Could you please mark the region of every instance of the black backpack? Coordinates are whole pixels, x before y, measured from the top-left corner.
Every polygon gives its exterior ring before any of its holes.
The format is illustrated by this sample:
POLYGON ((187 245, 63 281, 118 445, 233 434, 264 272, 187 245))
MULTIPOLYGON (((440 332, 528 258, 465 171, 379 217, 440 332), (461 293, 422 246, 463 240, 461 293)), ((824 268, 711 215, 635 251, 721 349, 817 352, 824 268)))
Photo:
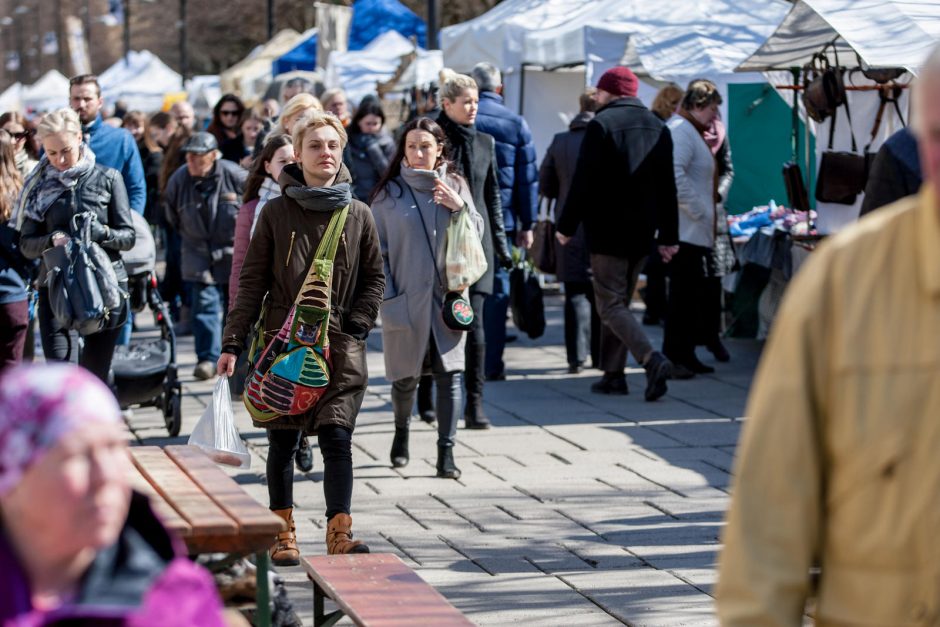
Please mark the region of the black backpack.
POLYGON ((63 328, 76 331, 83 336, 93 334, 116 324, 127 295, 121 288, 110 259, 105 251, 90 239, 90 227, 94 216, 86 212, 72 216, 72 239, 64 245, 52 247, 43 252, 43 259, 48 271, 46 278, 50 306, 57 323, 63 328))

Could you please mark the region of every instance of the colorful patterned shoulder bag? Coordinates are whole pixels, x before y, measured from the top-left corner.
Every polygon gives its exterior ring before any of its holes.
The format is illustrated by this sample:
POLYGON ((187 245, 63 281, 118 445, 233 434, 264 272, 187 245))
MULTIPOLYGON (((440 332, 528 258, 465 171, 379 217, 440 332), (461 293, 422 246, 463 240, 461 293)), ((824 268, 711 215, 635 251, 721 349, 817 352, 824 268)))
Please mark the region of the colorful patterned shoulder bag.
POLYGON ((243 397, 246 407, 254 419, 262 422, 286 415, 301 415, 312 409, 326 391, 331 378, 331 366, 328 333, 331 308, 331 291, 334 260, 349 210, 347 206, 334 212, 317 250, 302 286, 279 332, 257 356, 263 337, 263 329, 258 329, 249 354, 249 363, 254 364, 247 380, 243 397))

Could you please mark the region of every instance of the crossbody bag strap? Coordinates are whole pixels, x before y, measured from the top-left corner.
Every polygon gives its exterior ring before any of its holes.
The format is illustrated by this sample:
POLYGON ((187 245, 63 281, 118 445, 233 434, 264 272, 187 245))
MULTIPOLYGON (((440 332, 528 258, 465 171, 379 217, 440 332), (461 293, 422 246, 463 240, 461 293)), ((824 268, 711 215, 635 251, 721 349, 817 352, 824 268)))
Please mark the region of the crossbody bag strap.
POLYGON ((446 289, 437 265, 437 257, 432 245, 430 235, 421 212, 419 204, 411 186, 403 182, 403 184, 408 190, 414 202, 417 213, 417 216, 421 224, 425 234, 430 255, 431 253, 432 262, 442 293, 446 294, 447 290, 446 289))
POLYGON ((327 265, 331 265, 336 255, 350 207, 347 205, 342 209, 334 211, 322 238, 316 250, 304 281, 295 299, 295 304, 308 304, 301 302, 313 299, 312 305, 325 308, 330 308, 330 291, 332 275, 332 270, 325 278, 320 275, 320 269, 327 265), (326 293, 322 293, 322 289, 317 287, 317 283, 326 281, 326 293))

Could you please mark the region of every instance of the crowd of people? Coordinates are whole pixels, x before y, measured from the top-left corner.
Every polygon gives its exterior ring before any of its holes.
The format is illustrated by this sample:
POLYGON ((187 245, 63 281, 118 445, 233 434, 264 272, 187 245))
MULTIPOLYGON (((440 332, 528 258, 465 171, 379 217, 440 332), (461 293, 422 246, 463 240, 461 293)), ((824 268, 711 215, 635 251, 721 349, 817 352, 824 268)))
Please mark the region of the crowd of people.
POLYGON ((558 275, 565 294, 565 339, 569 373, 592 366, 604 374, 590 389, 600 394, 627 394, 624 372, 629 352, 647 372, 646 401, 665 395, 668 379, 712 371, 695 357, 695 346, 706 346, 722 362, 729 357, 720 342, 722 202, 732 176, 727 139, 716 112, 722 97, 710 81, 694 81, 687 90, 667 86, 652 112, 636 97, 638 80, 627 67, 613 68, 579 98, 580 112, 548 148, 540 164, 527 122, 504 105, 500 71, 481 63, 468 76, 444 69, 411 119, 390 130, 381 99, 369 95, 353 107, 341 89, 316 95, 293 84, 284 85, 282 98, 248 105, 233 93, 222 96, 203 126, 188 102, 177 102, 167 111, 107 116, 96 76, 83 74, 70 80, 69 107, 27 120, 14 111, 0 115, 0 243, 0 306, 3 367, 28 359, 37 331, 46 361, 76 362, 107 384, 115 346, 128 342, 135 321, 125 300, 94 332, 75 333, 57 317, 46 280, 49 248, 78 245, 85 237, 105 252, 122 292, 128 289, 122 254, 136 246, 132 213, 142 214, 162 245, 166 264, 158 287, 180 334, 192 334, 197 358, 193 377, 233 376, 236 392, 254 405, 253 422, 268 432, 267 482, 271 508, 289 524, 271 551, 275 564, 296 564, 299 557, 292 513, 293 464, 308 472, 314 463, 307 436, 316 434, 323 460, 329 553, 367 552, 368 547, 351 538, 352 435, 367 383, 365 340, 381 315, 386 377, 391 383, 395 430, 388 457, 395 468, 410 463, 409 430, 413 414, 437 426, 437 476, 460 478, 454 447, 459 419, 470 429, 491 428, 483 403, 486 382, 505 380, 510 270, 532 245, 541 196, 556 202, 558 275), (287 336, 310 348, 304 361, 295 363, 296 385, 322 359, 331 382, 311 410, 274 412, 261 386, 271 370, 289 384, 291 375, 263 360, 287 336), (452 288, 448 264, 449 226, 464 220, 486 263, 475 280, 452 288), (642 271, 650 275, 650 313, 666 321, 663 350, 654 349, 630 307, 642 271), (311 301, 328 311, 315 325, 301 316, 311 301))

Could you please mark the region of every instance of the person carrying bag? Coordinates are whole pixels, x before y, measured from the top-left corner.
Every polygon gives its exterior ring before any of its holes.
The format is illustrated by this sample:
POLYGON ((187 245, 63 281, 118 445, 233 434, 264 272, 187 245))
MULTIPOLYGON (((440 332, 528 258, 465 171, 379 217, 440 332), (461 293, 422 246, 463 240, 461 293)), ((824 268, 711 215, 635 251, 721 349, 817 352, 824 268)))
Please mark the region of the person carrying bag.
POLYGON ((261 350, 261 333, 256 333, 248 356, 250 368, 245 387, 244 402, 251 416, 258 421, 269 421, 280 415, 292 416, 301 415, 311 410, 324 393, 331 379, 329 336, 333 266, 338 245, 349 210, 349 205, 334 212, 317 249, 303 285, 296 298, 294 304, 276 336, 261 350))
POLYGON ((82 140, 82 128, 77 114, 69 108, 47 113, 37 130, 46 153, 26 181, 15 212, 23 217, 20 244, 23 255, 30 259, 43 259, 39 274, 38 320, 46 361, 74 361, 78 343, 71 333, 76 329, 83 336, 84 346, 77 362, 103 380, 107 381, 116 342, 127 315, 127 275, 121 254, 134 246, 136 237, 126 190, 120 172, 96 163, 94 154, 82 140))
POLYGON ((293 126, 292 143, 297 163, 285 165, 277 179, 283 193, 264 205, 248 247, 240 275, 236 301, 229 312, 222 338, 222 353, 216 366, 218 375, 231 375, 253 325, 258 329, 257 361, 245 394, 255 427, 266 429, 269 444, 266 471, 270 508, 287 522, 287 529, 272 539, 271 558, 276 566, 298 565, 300 556, 293 516, 294 458, 303 434, 316 434, 323 461, 323 488, 326 513, 326 547, 329 554, 368 553, 368 546, 352 538, 351 504, 353 487, 352 435, 368 382, 365 341, 376 320, 385 284, 378 236, 369 206, 352 198, 349 172, 341 161, 347 134, 338 119, 331 114, 311 113, 293 126))
POLYGON ((467 288, 479 279, 480 264, 469 261, 482 251, 483 218, 476 210, 467 181, 450 169, 445 133, 438 124, 427 118, 418 118, 405 126, 390 168, 377 188, 372 204, 384 260, 386 287, 382 305, 383 349, 386 377, 392 384, 392 403, 396 431, 389 456, 393 467, 403 467, 409 463, 410 422, 418 383, 423 374, 432 374, 437 391, 435 402, 437 422, 437 477, 458 479, 461 472, 454 462, 453 452, 460 409, 461 381, 465 365, 466 330, 474 323, 474 312, 466 298, 467 288))

